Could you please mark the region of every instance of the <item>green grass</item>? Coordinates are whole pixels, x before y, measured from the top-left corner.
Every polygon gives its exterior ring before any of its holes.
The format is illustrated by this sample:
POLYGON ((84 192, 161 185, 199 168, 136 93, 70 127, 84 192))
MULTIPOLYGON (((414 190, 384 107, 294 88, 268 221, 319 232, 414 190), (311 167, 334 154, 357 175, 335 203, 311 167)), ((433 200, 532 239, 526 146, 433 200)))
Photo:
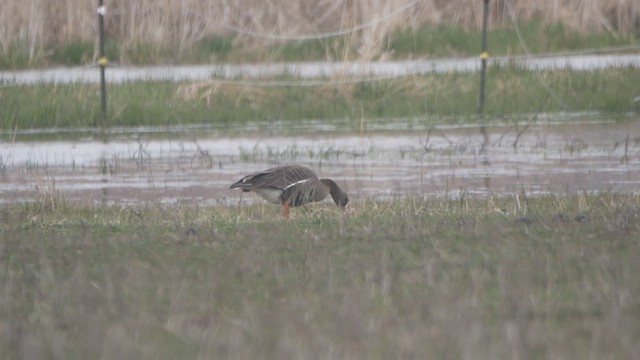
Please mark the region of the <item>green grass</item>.
MULTIPOLYGON (((477 56, 480 52, 480 46, 481 32, 475 29, 465 29, 458 27, 443 25, 437 27, 398 31, 388 37, 389 50, 394 57, 403 58, 429 55, 433 57, 464 56, 477 56)), ((520 32, 527 47, 532 54, 550 53, 614 47, 638 44, 638 37, 632 34, 592 33, 584 33, 572 30, 561 24, 546 24, 540 21, 535 21, 520 25, 520 32)), ((492 56, 525 54, 516 32, 512 26, 507 26, 490 30, 488 38, 488 47, 492 56)))
POLYGON ((213 63, 225 61, 229 60, 229 54, 233 52, 233 38, 220 36, 210 36, 212 37, 207 37, 199 41, 193 52, 194 62, 205 63, 213 63))
POLYGON ((42 65, 42 55, 38 52, 34 55, 30 54, 31 50, 27 41, 25 40, 17 40, 9 43, 7 47, 0 47, 0 69, 15 69, 31 67, 38 65, 42 65))
POLYGON ((276 206, 226 207, 93 207, 57 201, 7 205, 0 209, 0 352, 8 358, 258 358, 466 358, 595 358, 628 359, 637 354, 640 331, 640 282, 636 276, 640 255, 640 196, 604 194, 529 198, 526 206, 510 198, 443 200, 398 199, 393 202, 354 202, 346 214, 341 214, 328 204, 295 210, 291 221, 280 220, 276 206))
MULTIPOLYGON (((235 34, 227 35, 209 35, 185 48, 180 48, 180 44, 171 44, 171 41, 154 42, 123 42, 116 38, 107 38, 106 57, 117 63, 135 65, 240 62, 338 61, 358 59, 358 47, 362 43, 353 34, 334 38, 294 41, 277 41, 258 44, 239 41, 235 34)), ((477 56, 480 51, 481 32, 476 29, 469 29, 459 26, 441 25, 393 31, 386 36, 385 45, 369 56, 376 58, 383 54, 385 58, 402 59, 424 57, 477 56)), ((638 34, 624 34, 608 32, 582 32, 573 30, 561 24, 550 24, 540 19, 518 25, 524 41, 532 53, 548 53, 634 45, 639 45, 638 34)), ((46 48, 32 47, 25 41, 17 40, 0 49, 0 69, 12 69, 43 66, 91 64, 94 60, 95 44, 82 41, 53 44, 46 48)), ((513 26, 508 22, 503 26, 490 29, 489 38, 489 51, 494 56, 520 54, 524 53, 513 26)))
POLYGON ((74 65, 89 64, 92 62, 94 48, 94 44, 91 42, 72 42, 59 45, 55 48, 51 57, 51 61, 56 64, 74 65))
MULTIPOLYGON (((476 114, 478 101, 478 74, 454 73, 450 74, 436 74, 337 86, 305 87, 249 87, 211 83, 178 84, 170 82, 138 82, 108 86, 108 126, 159 126, 189 124, 207 124, 219 126, 276 120, 297 121, 308 119, 337 120, 345 127, 359 129, 363 119, 384 118, 467 118, 476 114)), ((489 68, 485 112, 490 117, 546 112, 579 111, 600 112, 616 116, 638 111, 638 105, 631 100, 637 95, 637 85, 640 81, 640 72, 631 68, 620 68, 588 72, 570 71, 531 72, 508 66, 489 68), (553 96, 544 88, 543 83, 551 89, 553 96)), ((37 128, 74 128, 99 126, 99 87, 92 84, 76 84, 60 85, 47 84, 35 86, 21 86, 0 88, 0 129, 7 131, 37 128)), ((294 84, 299 80, 289 78, 294 84)))

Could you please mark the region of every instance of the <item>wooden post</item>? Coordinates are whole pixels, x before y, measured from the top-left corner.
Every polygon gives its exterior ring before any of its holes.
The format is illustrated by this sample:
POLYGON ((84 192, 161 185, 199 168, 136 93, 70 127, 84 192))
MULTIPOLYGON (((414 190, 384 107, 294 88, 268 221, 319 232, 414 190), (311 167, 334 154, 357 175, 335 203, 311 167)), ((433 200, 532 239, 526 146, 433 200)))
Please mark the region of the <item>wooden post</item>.
MULTIPOLYGON (((479 95, 479 101, 478 112, 481 124, 480 129, 483 136, 483 143, 481 151, 485 152, 490 142, 489 135, 485 127, 484 111, 486 79, 486 73, 487 61, 489 57, 487 41, 488 6, 490 0, 483 0, 483 18, 482 27, 481 60, 480 86, 479 95)), ((488 163, 488 159, 484 161, 488 163)))
POLYGON ((104 0, 98 0, 98 7, 97 11, 98 15, 99 48, 99 57, 98 61, 100 72, 100 82, 101 104, 101 126, 103 133, 106 126, 107 98, 105 74, 105 69, 108 63, 108 61, 105 55, 105 45, 104 18, 106 11, 104 0))
POLYGON ((479 102, 478 113, 483 118, 484 112, 486 72, 487 61, 489 57, 487 49, 487 33, 488 11, 488 6, 489 0, 483 0, 483 14, 482 31, 481 56, 481 66, 480 83, 479 102))

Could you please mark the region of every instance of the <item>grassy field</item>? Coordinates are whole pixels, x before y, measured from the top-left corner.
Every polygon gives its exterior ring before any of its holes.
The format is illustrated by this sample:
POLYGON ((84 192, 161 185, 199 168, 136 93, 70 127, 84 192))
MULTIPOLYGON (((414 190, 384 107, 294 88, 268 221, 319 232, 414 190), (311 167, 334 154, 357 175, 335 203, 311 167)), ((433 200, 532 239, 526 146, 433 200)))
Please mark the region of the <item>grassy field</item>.
POLYGON ((322 358, 538 359, 559 358, 631 359, 640 356, 640 281, 637 274, 640 261, 640 199, 639 195, 587 194, 524 199, 500 198, 442 200, 405 198, 390 202, 354 202, 344 214, 325 204, 295 210, 292 221, 281 220, 277 206, 223 207, 93 207, 59 201, 6 205, 0 208, 0 350, 6 358, 120 359, 291 358, 317 359, 322 358))
MULTIPOLYGON (((306 87, 293 86, 267 87, 253 87, 205 82, 178 84, 170 82, 140 82, 109 86, 108 126, 163 126, 193 124, 230 125, 256 121, 320 119, 341 121, 344 127, 358 129, 364 119, 383 118, 405 118, 402 122, 443 117, 452 122, 472 117, 477 113, 478 99, 478 74, 458 73, 454 74, 434 74, 345 85, 306 87)), ((511 67, 492 67, 488 74, 485 114, 493 118, 518 114, 550 113, 570 111, 601 112, 615 117, 638 111, 638 103, 631 100, 639 94, 637 86, 640 81, 640 72, 631 68, 618 68, 588 72, 567 70, 563 71, 533 72, 511 67)), ((45 84, 36 86, 19 86, 0 89, 0 129, 8 132, 36 128, 76 128, 100 126, 98 85, 78 84, 63 85, 45 84)), ((288 79, 294 84, 304 80, 288 79)), ((329 83, 339 79, 325 79, 329 83)))

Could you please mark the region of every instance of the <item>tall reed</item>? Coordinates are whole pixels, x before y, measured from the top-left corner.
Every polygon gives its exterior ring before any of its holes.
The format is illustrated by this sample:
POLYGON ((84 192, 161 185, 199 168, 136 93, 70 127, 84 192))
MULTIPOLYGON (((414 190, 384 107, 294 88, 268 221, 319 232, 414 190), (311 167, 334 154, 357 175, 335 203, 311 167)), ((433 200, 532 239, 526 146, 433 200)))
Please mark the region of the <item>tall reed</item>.
MULTIPOLYGON (((286 0, 133 0, 129 1, 107 0, 107 26, 109 37, 117 41, 120 53, 125 59, 139 44, 154 44, 163 46, 179 54, 190 51, 194 43, 206 37, 236 35, 236 42, 243 45, 263 46, 270 41, 247 34, 271 34, 280 37, 322 33, 347 29, 363 24, 370 25, 355 33, 350 41, 356 47, 358 55, 364 58, 380 55, 384 50, 384 38, 390 31, 427 25, 449 24, 472 28, 480 26, 482 2, 465 0, 431 0, 419 1, 407 11, 397 11, 408 4, 410 0, 302 0, 298 1, 286 0)), ((44 56, 57 45, 76 41, 90 42, 96 39, 96 1, 80 0, 4 0, 0 10, 0 55, 15 54, 15 47, 20 47, 20 54, 31 63, 44 56)), ((510 24, 510 9, 522 21, 539 18, 549 22, 561 22, 575 29, 629 33, 640 32, 640 3, 636 0, 503 0, 491 2, 491 21, 494 26, 510 24)))

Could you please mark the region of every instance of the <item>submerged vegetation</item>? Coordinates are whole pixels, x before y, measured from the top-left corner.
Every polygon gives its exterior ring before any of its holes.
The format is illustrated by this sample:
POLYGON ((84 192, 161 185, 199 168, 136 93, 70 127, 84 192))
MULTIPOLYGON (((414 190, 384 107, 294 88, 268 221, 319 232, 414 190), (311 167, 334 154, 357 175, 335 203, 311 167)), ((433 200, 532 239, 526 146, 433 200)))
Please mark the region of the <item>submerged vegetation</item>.
POLYGON ((414 357, 491 359, 504 357, 541 358, 631 358, 639 352, 640 283, 637 278, 637 265, 640 261, 640 196, 608 194, 597 195, 551 196, 530 199, 502 198, 439 200, 400 198, 392 202, 354 202, 344 215, 329 205, 298 210, 291 221, 280 220, 277 208, 270 206, 230 207, 152 206, 130 207, 89 206, 61 201, 11 205, 0 207, 0 331, 0 352, 10 358, 215 358, 222 357, 245 358, 314 358, 329 355, 340 358, 414 357))
MULTIPOLYGON (((358 129, 366 118, 413 118, 436 117, 462 118, 477 114, 478 75, 470 73, 449 73, 445 74, 432 74, 343 85, 330 85, 337 79, 326 79, 327 86, 296 86, 301 80, 290 78, 291 86, 257 87, 220 83, 215 80, 195 83, 141 82, 110 85, 107 126, 167 126, 191 124, 225 125, 258 121, 320 119, 327 120, 336 119, 345 120, 345 125, 358 129)), ((532 72, 509 66, 490 68, 485 113, 493 117, 542 112, 591 111, 617 115, 638 111, 638 104, 633 102, 640 79, 640 72, 631 68, 618 68, 594 71, 572 71, 532 72)), ((0 89, 0 100, 2 107, 0 114, 0 129, 7 131, 41 128, 66 128, 99 127, 99 87, 92 84, 42 84, 37 86, 19 86, 0 89)), ((260 83, 269 79, 251 80, 260 83)))

